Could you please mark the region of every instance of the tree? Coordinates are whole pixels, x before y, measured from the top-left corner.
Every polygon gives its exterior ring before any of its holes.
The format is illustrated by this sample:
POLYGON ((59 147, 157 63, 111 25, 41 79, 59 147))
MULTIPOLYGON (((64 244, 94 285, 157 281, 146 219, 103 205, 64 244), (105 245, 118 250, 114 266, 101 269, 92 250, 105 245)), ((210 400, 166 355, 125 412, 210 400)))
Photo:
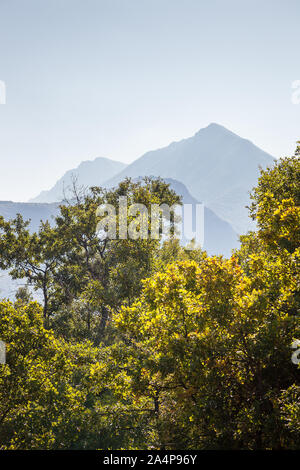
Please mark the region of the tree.
MULTIPOLYGON (((89 332, 95 316, 98 330, 93 336, 95 343, 99 344, 108 321, 110 309, 119 307, 124 300, 130 303, 140 291, 140 280, 146 277, 152 272, 154 255, 160 243, 159 239, 121 239, 113 240, 98 234, 97 227, 100 220, 97 210, 102 204, 111 204, 118 209, 120 196, 126 196, 129 204, 137 202, 150 208, 151 204, 167 204, 171 206, 176 203, 180 203, 180 198, 161 179, 145 178, 141 181, 134 182, 129 179, 122 182, 116 189, 106 190, 95 187, 83 194, 75 192, 71 202, 60 206, 60 215, 56 218, 54 227, 50 227, 49 223, 42 223, 39 232, 31 234, 28 229, 28 222, 24 222, 21 215, 9 223, 0 218, 0 268, 11 269, 10 273, 15 278, 27 278, 34 288, 42 291, 45 326, 51 326, 50 315, 60 315, 60 325, 67 309, 73 309, 72 304, 79 299, 89 305, 86 320, 89 332)), ((133 217, 128 216, 129 223, 133 217)), ((117 221, 120 215, 117 210, 117 221)))
MULTIPOLYGON (((268 289, 256 290, 239 267, 235 258, 228 261, 217 258, 205 258, 199 266, 191 260, 172 265, 145 282, 142 296, 130 307, 123 307, 114 317, 115 325, 123 336, 123 342, 119 344, 120 355, 116 355, 115 363, 125 364, 132 397, 136 400, 146 400, 156 413, 156 422, 152 421, 155 439, 147 444, 160 448, 248 448, 252 449, 289 447, 294 445, 294 441, 281 420, 278 404, 283 389, 293 385, 298 377, 298 370, 292 363, 290 346, 294 336, 300 333, 299 325, 280 309, 280 303, 268 301, 268 289)), ((282 298, 288 293, 282 290, 282 298)))
POLYGON ((300 173, 299 146, 293 157, 285 158, 277 161, 271 169, 261 170, 261 174, 257 186, 253 191, 251 196, 252 202, 250 209, 250 213, 253 219, 256 220, 258 227, 258 238, 263 242, 266 249, 271 250, 285 250, 292 252, 299 247, 300 243, 299 227, 300 223, 300 173))
POLYGON ((42 223, 38 233, 30 234, 28 229, 29 221, 24 221, 19 213, 14 220, 8 222, 0 215, 0 265, 1 269, 10 269, 10 274, 13 279, 24 278, 38 290, 42 292, 44 304, 43 308, 45 324, 48 324, 49 306, 49 302, 54 295, 55 290, 54 283, 54 274, 57 268, 60 253, 59 248, 58 241, 55 237, 55 233, 51 228, 48 222, 42 223))
POLYGON ((97 362, 97 352, 88 343, 72 345, 57 339, 52 332, 43 328, 43 318, 41 309, 35 301, 25 306, 20 300, 14 304, 2 301, 0 305, 0 337, 6 344, 7 353, 6 364, 0 366, 0 449, 60 449, 76 447, 80 434, 85 428, 85 422, 87 413, 85 404, 92 383, 87 380, 93 365, 97 362))
MULTIPOLYGON (((269 449, 296 448, 299 437, 299 369, 291 360, 293 341, 300 336, 299 314, 300 310, 299 228, 300 186, 299 159, 297 155, 274 164, 274 168, 263 171, 252 196, 251 214, 257 220, 258 230, 242 237, 242 246, 230 260, 201 256, 196 263, 183 258, 176 264, 171 264, 144 282, 143 294, 130 306, 123 306, 114 316, 114 322, 123 340, 114 349, 115 365, 125 361, 131 395, 136 400, 146 400, 155 409, 155 417, 151 422, 153 432, 147 445, 159 448, 202 448, 269 449)), ((172 252, 178 259, 181 255, 179 249, 171 245, 166 252, 172 252)))
POLYGON ((263 172, 252 194, 251 215, 257 222, 257 230, 241 237, 241 247, 227 260, 220 257, 208 257, 202 250, 186 251, 174 238, 162 244, 159 239, 110 240, 97 234, 97 208, 104 203, 117 204, 119 197, 126 195, 129 202, 174 204, 180 200, 161 180, 123 181, 117 189, 106 191, 96 187, 83 195, 77 194, 74 201, 62 205, 54 227, 43 224, 38 234, 30 234, 26 223, 19 216, 11 223, 0 221, 0 244, 1 266, 12 269, 14 277, 25 277, 46 294, 47 303, 43 310, 35 303, 29 303, 28 293, 20 291, 17 303, 0 302, 0 338, 7 343, 7 364, 0 367, 0 446, 4 448, 45 448, 248 449, 294 449, 299 447, 299 366, 292 362, 292 345, 300 336, 299 160, 299 146, 295 156, 278 162, 263 172), (43 313, 47 321, 43 327, 43 313))

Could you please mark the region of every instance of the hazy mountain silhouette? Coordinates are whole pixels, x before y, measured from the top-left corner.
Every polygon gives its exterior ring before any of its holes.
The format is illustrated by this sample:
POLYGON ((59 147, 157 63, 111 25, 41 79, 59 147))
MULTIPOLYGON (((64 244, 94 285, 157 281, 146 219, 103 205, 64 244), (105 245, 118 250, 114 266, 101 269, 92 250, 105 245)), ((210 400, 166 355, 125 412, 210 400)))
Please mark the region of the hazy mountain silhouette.
POLYGON ((122 171, 127 165, 121 162, 115 161, 107 158, 99 157, 92 161, 83 161, 77 168, 67 171, 50 190, 43 191, 36 197, 30 200, 30 202, 44 202, 48 203, 61 201, 64 197, 64 192, 67 197, 69 197, 73 194, 70 189, 72 186, 73 180, 77 180, 79 185, 84 186, 100 186, 108 179, 122 171))
POLYGON ((45 222, 47 219, 51 225, 54 223, 54 218, 59 212, 59 203, 26 203, 7 201, 0 201, 0 216, 3 216, 5 220, 9 220, 15 218, 18 213, 21 214, 24 220, 30 220, 29 228, 31 232, 37 231, 40 225, 41 220, 45 222))
POLYGON ((62 200, 64 190, 72 184, 72 178, 76 177, 79 185, 87 186, 100 185, 110 187, 115 186, 127 176, 134 178, 142 176, 159 176, 163 178, 171 178, 184 183, 190 193, 196 200, 201 201, 217 215, 232 225, 233 229, 238 233, 243 233, 254 226, 248 215, 248 210, 244 207, 249 204, 249 192, 256 185, 260 166, 264 168, 273 164, 274 158, 247 140, 240 137, 222 126, 213 123, 197 132, 194 136, 171 144, 164 148, 148 152, 129 165, 103 158, 81 163, 78 168, 68 171, 56 184, 52 189, 43 192, 31 201, 36 202, 52 202, 62 200))
MULTIPOLYGON (((204 207, 204 242, 203 249, 210 255, 225 255, 226 257, 230 257, 232 249, 239 247, 239 237, 230 224, 217 216, 212 210, 205 206, 204 207)), ((195 211, 196 205, 201 201, 198 201, 190 194, 185 185, 178 181, 166 177, 165 180, 176 193, 181 196, 183 204, 192 204, 193 208, 193 219, 195 223, 195 211)), ((192 229, 195 230, 195 224, 192 229)))
POLYGON ((128 166, 117 175, 104 183, 109 187, 117 185, 124 177, 157 176, 164 178, 172 178, 182 182, 197 200, 202 201, 220 217, 230 223, 236 232, 243 233, 251 227, 251 221, 248 216, 248 211, 244 208, 249 202, 249 193, 254 185, 256 185, 259 174, 259 166, 264 168, 273 164, 274 158, 254 145, 249 141, 240 137, 222 126, 213 123, 197 132, 194 136, 171 144, 164 148, 148 152, 128 166))

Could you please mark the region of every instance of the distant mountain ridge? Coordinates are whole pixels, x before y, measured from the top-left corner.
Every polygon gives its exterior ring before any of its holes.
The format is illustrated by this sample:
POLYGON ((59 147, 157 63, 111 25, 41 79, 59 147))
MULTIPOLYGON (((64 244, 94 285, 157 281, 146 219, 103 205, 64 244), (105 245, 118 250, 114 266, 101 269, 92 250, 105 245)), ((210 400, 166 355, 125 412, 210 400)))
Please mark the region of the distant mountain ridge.
MULTIPOLYGON (((232 250, 239 246, 239 237, 230 224, 217 216, 212 210, 205 206, 204 207, 204 244, 203 248, 210 256, 215 255, 219 255, 221 254, 227 257, 230 257, 232 250)), ((193 215, 194 219, 193 230, 195 229, 195 211, 196 205, 200 203, 190 194, 185 185, 178 181, 166 177, 165 180, 176 193, 182 197, 182 204, 191 204, 193 207, 193 215)))
POLYGON ((273 164, 275 159, 270 155, 260 149, 248 140, 242 138, 220 125, 213 123, 207 127, 200 130, 192 137, 173 143, 166 147, 148 152, 129 165, 117 175, 105 182, 108 187, 114 186, 127 176, 134 178, 140 176, 160 176, 164 178, 172 178, 182 182, 197 200, 202 201, 220 217, 230 223, 236 232, 243 233, 253 226, 245 208, 249 201, 249 193, 254 185, 256 185, 260 166, 264 168, 273 164))
POLYGON ((9 220, 15 218, 18 213, 21 214, 24 220, 30 220, 30 224, 29 227, 31 232, 37 231, 40 225, 41 220, 44 221, 48 220, 51 225, 54 223, 54 219, 59 213, 59 203, 26 203, 7 201, 0 201, 0 216, 3 216, 5 220, 9 220))
POLYGON ((72 195, 71 190, 73 180, 77 180, 79 185, 86 186, 98 186, 103 184, 106 180, 111 178, 123 170, 127 165, 124 163, 101 157, 99 157, 91 161, 83 161, 77 168, 67 171, 50 190, 43 191, 36 197, 30 200, 29 202, 49 203, 61 201, 63 198, 72 195))
POLYGON ((250 202, 249 193, 256 184, 259 173, 259 167, 265 168, 272 165, 275 159, 249 141, 240 137, 219 124, 213 123, 207 127, 200 130, 193 136, 171 144, 166 147, 148 152, 129 165, 103 158, 92 161, 83 162, 77 169, 68 171, 56 184, 51 190, 42 192, 37 198, 32 199, 32 202, 54 202, 62 199, 64 190, 71 182, 73 176, 77 177, 79 185, 90 186, 99 185, 107 187, 117 186, 120 181, 126 177, 159 176, 163 178, 169 178, 182 182, 190 193, 196 200, 201 201, 217 215, 231 225, 236 233, 242 234, 254 227, 254 223, 248 216, 247 206, 250 202))

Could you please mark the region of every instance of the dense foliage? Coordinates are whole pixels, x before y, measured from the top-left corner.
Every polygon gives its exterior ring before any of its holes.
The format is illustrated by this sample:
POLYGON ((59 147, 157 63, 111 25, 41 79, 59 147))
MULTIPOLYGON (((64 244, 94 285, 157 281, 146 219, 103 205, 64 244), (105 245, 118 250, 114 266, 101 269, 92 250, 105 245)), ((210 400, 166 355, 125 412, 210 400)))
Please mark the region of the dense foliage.
POLYGON ((208 256, 200 250, 185 250, 174 238, 162 243, 157 239, 109 240, 96 235, 98 205, 107 202, 116 204, 119 197, 125 195, 132 201, 143 203, 148 207, 152 203, 177 203, 181 200, 162 180, 150 179, 140 182, 125 181, 109 192, 96 187, 86 194, 75 194, 75 200, 63 205, 54 225, 42 224, 39 233, 32 234, 20 216, 13 221, 0 220, 0 267, 11 270, 12 277, 28 279, 28 284, 43 293, 43 305, 31 301, 30 293, 24 289, 19 292, 15 303, 4 300, 0 303, 0 338, 7 344, 7 362, 0 366, 0 449, 62 449, 66 448, 129 449, 294 449, 300 446, 300 399, 299 366, 292 361, 292 343, 300 337, 300 147, 294 157, 279 160, 273 167, 263 171, 253 192, 250 214, 257 222, 257 230, 241 237, 241 247, 229 259, 208 256))

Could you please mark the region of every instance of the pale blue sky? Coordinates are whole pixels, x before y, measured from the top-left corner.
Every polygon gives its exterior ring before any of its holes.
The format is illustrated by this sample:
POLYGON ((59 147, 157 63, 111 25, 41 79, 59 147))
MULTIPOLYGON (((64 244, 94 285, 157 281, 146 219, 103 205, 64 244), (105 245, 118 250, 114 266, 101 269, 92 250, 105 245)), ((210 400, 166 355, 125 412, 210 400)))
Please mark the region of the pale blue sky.
POLYGON ((53 185, 65 171, 76 166, 83 160, 104 156, 130 163, 145 152, 192 135, 211 122, 217 122, 253 142, 276 157, 292 153, 300 136, 300 106, 291 103, 292 81, 300 79, 299 47, 300 43, 300 0, 294 0, 25 0, 0 0, 0 77, 7 85, 7 103, 0 106, 0 200, 27 200, 53 185))

